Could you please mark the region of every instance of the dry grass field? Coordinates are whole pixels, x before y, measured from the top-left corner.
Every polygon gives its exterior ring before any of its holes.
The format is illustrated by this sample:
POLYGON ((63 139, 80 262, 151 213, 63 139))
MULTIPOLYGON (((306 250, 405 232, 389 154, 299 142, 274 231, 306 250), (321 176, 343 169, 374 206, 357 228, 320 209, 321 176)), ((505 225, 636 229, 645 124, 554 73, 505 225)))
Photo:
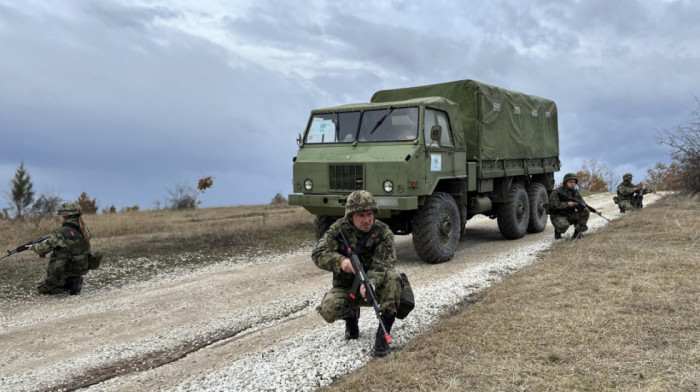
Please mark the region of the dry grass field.
POLYGON ((578 241, 561 241, 540 256, 540 261, 516 273, 501 284, 493 286, 465 303, 455 315, 436 324, 423 335, 386 358, 372 361, 360 371, 336 382, 323 391, 696 391, 700 390, 700 195, 668 197, 636 213, 627 214, 606 227, 578 241))
MULTIPOLYGON (((152 210, 107 214, 85 215, 84 218, 93 235, 92 249, 105 252, 102 268, 89 274, 89 280, 99 287, 115 287, 136 280, 147 279, 157 272, 166 272, 175 268, 193 268, 237 257, 253 252, 287 252, 313 241, 313 216, 301 208, 273 204, 265 205, 208 208, 192 210, 152 210)), ((46 259, 39 259, 35 252, 27 251, 0 260, 0 299, 24 297, 33 294, 35 284, 45 273, 46 259)), ((13 249, 22 244, 50 233, 61 224, 59 217, 36 221, 16 222, 0 219, 1 249, 13 249)))

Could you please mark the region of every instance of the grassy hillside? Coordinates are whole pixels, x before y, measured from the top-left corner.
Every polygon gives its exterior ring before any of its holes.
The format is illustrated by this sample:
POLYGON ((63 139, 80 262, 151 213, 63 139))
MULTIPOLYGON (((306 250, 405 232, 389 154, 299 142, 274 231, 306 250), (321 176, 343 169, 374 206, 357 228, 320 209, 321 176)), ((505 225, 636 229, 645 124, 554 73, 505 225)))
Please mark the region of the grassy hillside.
POLYGON ((561 241, 540 256, 540 261, 516 273, 506 280, 464 303, 458 314, 437 324, 423 335, 386 358, 372 361, 360 371, 336 382, 324 391, 615 391, 700 391, 700 195, 669 197, 647 207, 641 212, 628 214, 581 241, 561 241))
MULTIPOLYGON (((111 214, 85 215, 84 218, 93 235, 92 250, 102 250, 106 256, 100 269, 90 272, 87 279, 95 287, 117 286, 130 282, 147 279, 157 273, 170 271, 176 268, 193 268, 251 254, 286 252, 313 241, 313 216, 301 208, 282 205, 259 205, 255 206, 221 207, 190 210, 166 210, 140 211, 111 214)), ((35 284, 44 275, 48 258, 40 260, 34 252, 26 251, 4 259, 0 261, 0 300, 33 295, 35 284)), ((59 217, 37 221, 15 222, 0 219, 0 230, 3 234, 0 240, 0 250, 12 249, 31 240, 50 233, 61 224, 59 217)))

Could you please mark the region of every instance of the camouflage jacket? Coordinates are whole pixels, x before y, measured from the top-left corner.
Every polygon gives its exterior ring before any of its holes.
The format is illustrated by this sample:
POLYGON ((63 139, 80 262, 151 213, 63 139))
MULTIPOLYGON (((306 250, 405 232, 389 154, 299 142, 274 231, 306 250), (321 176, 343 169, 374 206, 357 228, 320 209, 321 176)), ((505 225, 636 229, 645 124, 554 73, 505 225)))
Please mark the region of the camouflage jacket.
POLYGON ((31 249, 41 256, 53 251, 51 258, 59 260, 65 260, 68 265, 77 261, 80 265, 76 265, 74 269, 83 269, 82 263, 85 263, 85 269, 87 269, 87 259, 82 256, 90 252, 90 243, 86 241, 83 235, 79 229, 79 224, 77 216, 64 221, 61 227, 54 231, 47 240, 33 245, 31 249))
POLYGON ((575 207, 569 207, 568 204, 569 201, 567 197, 575 198, 585 203, 584 199, 576 189, 570 189, 564 185, 562 185, 552 191, 549 197, 549 213, 555 215, 570 215, 576 212, 575 207))
POLYGON ((345 237, 353 251, 359 258, 371 283, 376 287, 383 284, 386 270, 395 267, 396 261, 396 254, 393 234, 387 225, 382 222, 375 220, 369 232, 364 233, 356 229, 349 218, 341 218, 333 224, 320 240, 316 244, 312 254, 313 261, 320 268, 333 272, 333 286, 350 288, 354 280, 354 274, 347 273, 341 270, 341 262, 346 256, 344 247, 338 235, 338 230, 342 229, 345 237), (366 236, 364 245, 357 250, 358 241, 364 236, 366 236))
POLYGON ((618 185, 617 190, 617 195, 620 200, 629 200, 632 196, 634 192, 635 185, 628 181, 625 181, 618 185))

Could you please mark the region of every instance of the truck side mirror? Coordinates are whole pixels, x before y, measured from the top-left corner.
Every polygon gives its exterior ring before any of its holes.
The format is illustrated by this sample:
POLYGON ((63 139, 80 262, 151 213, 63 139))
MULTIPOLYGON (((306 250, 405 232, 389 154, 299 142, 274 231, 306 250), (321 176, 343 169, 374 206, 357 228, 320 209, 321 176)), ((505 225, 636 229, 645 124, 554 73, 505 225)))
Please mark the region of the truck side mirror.
POLYGON ((430 136, 432 141, 437 143, 440 144, 441 137, 442 133, 442 126, 440 125, 433 125, 431 128, 430 136))
POLYGON ((301 133, 299 133, 296 140, 297 142, 298 147, 300 147, 300 149, 303 145, 303 142, 301 133))

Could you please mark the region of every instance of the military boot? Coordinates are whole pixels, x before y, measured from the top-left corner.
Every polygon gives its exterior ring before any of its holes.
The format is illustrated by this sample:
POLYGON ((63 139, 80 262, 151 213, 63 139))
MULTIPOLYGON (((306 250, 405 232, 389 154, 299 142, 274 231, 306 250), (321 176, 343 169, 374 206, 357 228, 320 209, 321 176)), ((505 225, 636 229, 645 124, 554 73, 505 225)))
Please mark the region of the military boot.
POLYGON ((577 227, 574 232, 572 238, 573 239, 579 239, 583 238, 582 234, 577 227))
MULTIPOLYGON (((385 357, 391 352, 391 348, 387 342, 383 331, 380 324, 376 334, 374 353, 375 357, 385 357)), ((395 320, 395 316, 390 316, 386 314, 382 314, 381 319, 386 329, 386 332, 389 334, 395 320)))
POLYGON ((619 208, 620 212, 620 213, 624 214, 625 213, 625 209, 621 207, 619 208))
POLYGON ((76 295, 80 294, 82 287, 83 280, 82 276, 77 276, 79 277, 74 277, 66 279, 66 286, 69 290, 69 294, 72 295, 76 295))
POLYGON ((555 230, 554 235, 554 239, 557 240, 562 238, 562 234, 555 230))
POLYGON ((358 308, 351 312, 349 316, 345 318, 345 335, 346 339, 350 340, 359 338, 359 327, 358 323, 360 314, 360 309, 358 308))

